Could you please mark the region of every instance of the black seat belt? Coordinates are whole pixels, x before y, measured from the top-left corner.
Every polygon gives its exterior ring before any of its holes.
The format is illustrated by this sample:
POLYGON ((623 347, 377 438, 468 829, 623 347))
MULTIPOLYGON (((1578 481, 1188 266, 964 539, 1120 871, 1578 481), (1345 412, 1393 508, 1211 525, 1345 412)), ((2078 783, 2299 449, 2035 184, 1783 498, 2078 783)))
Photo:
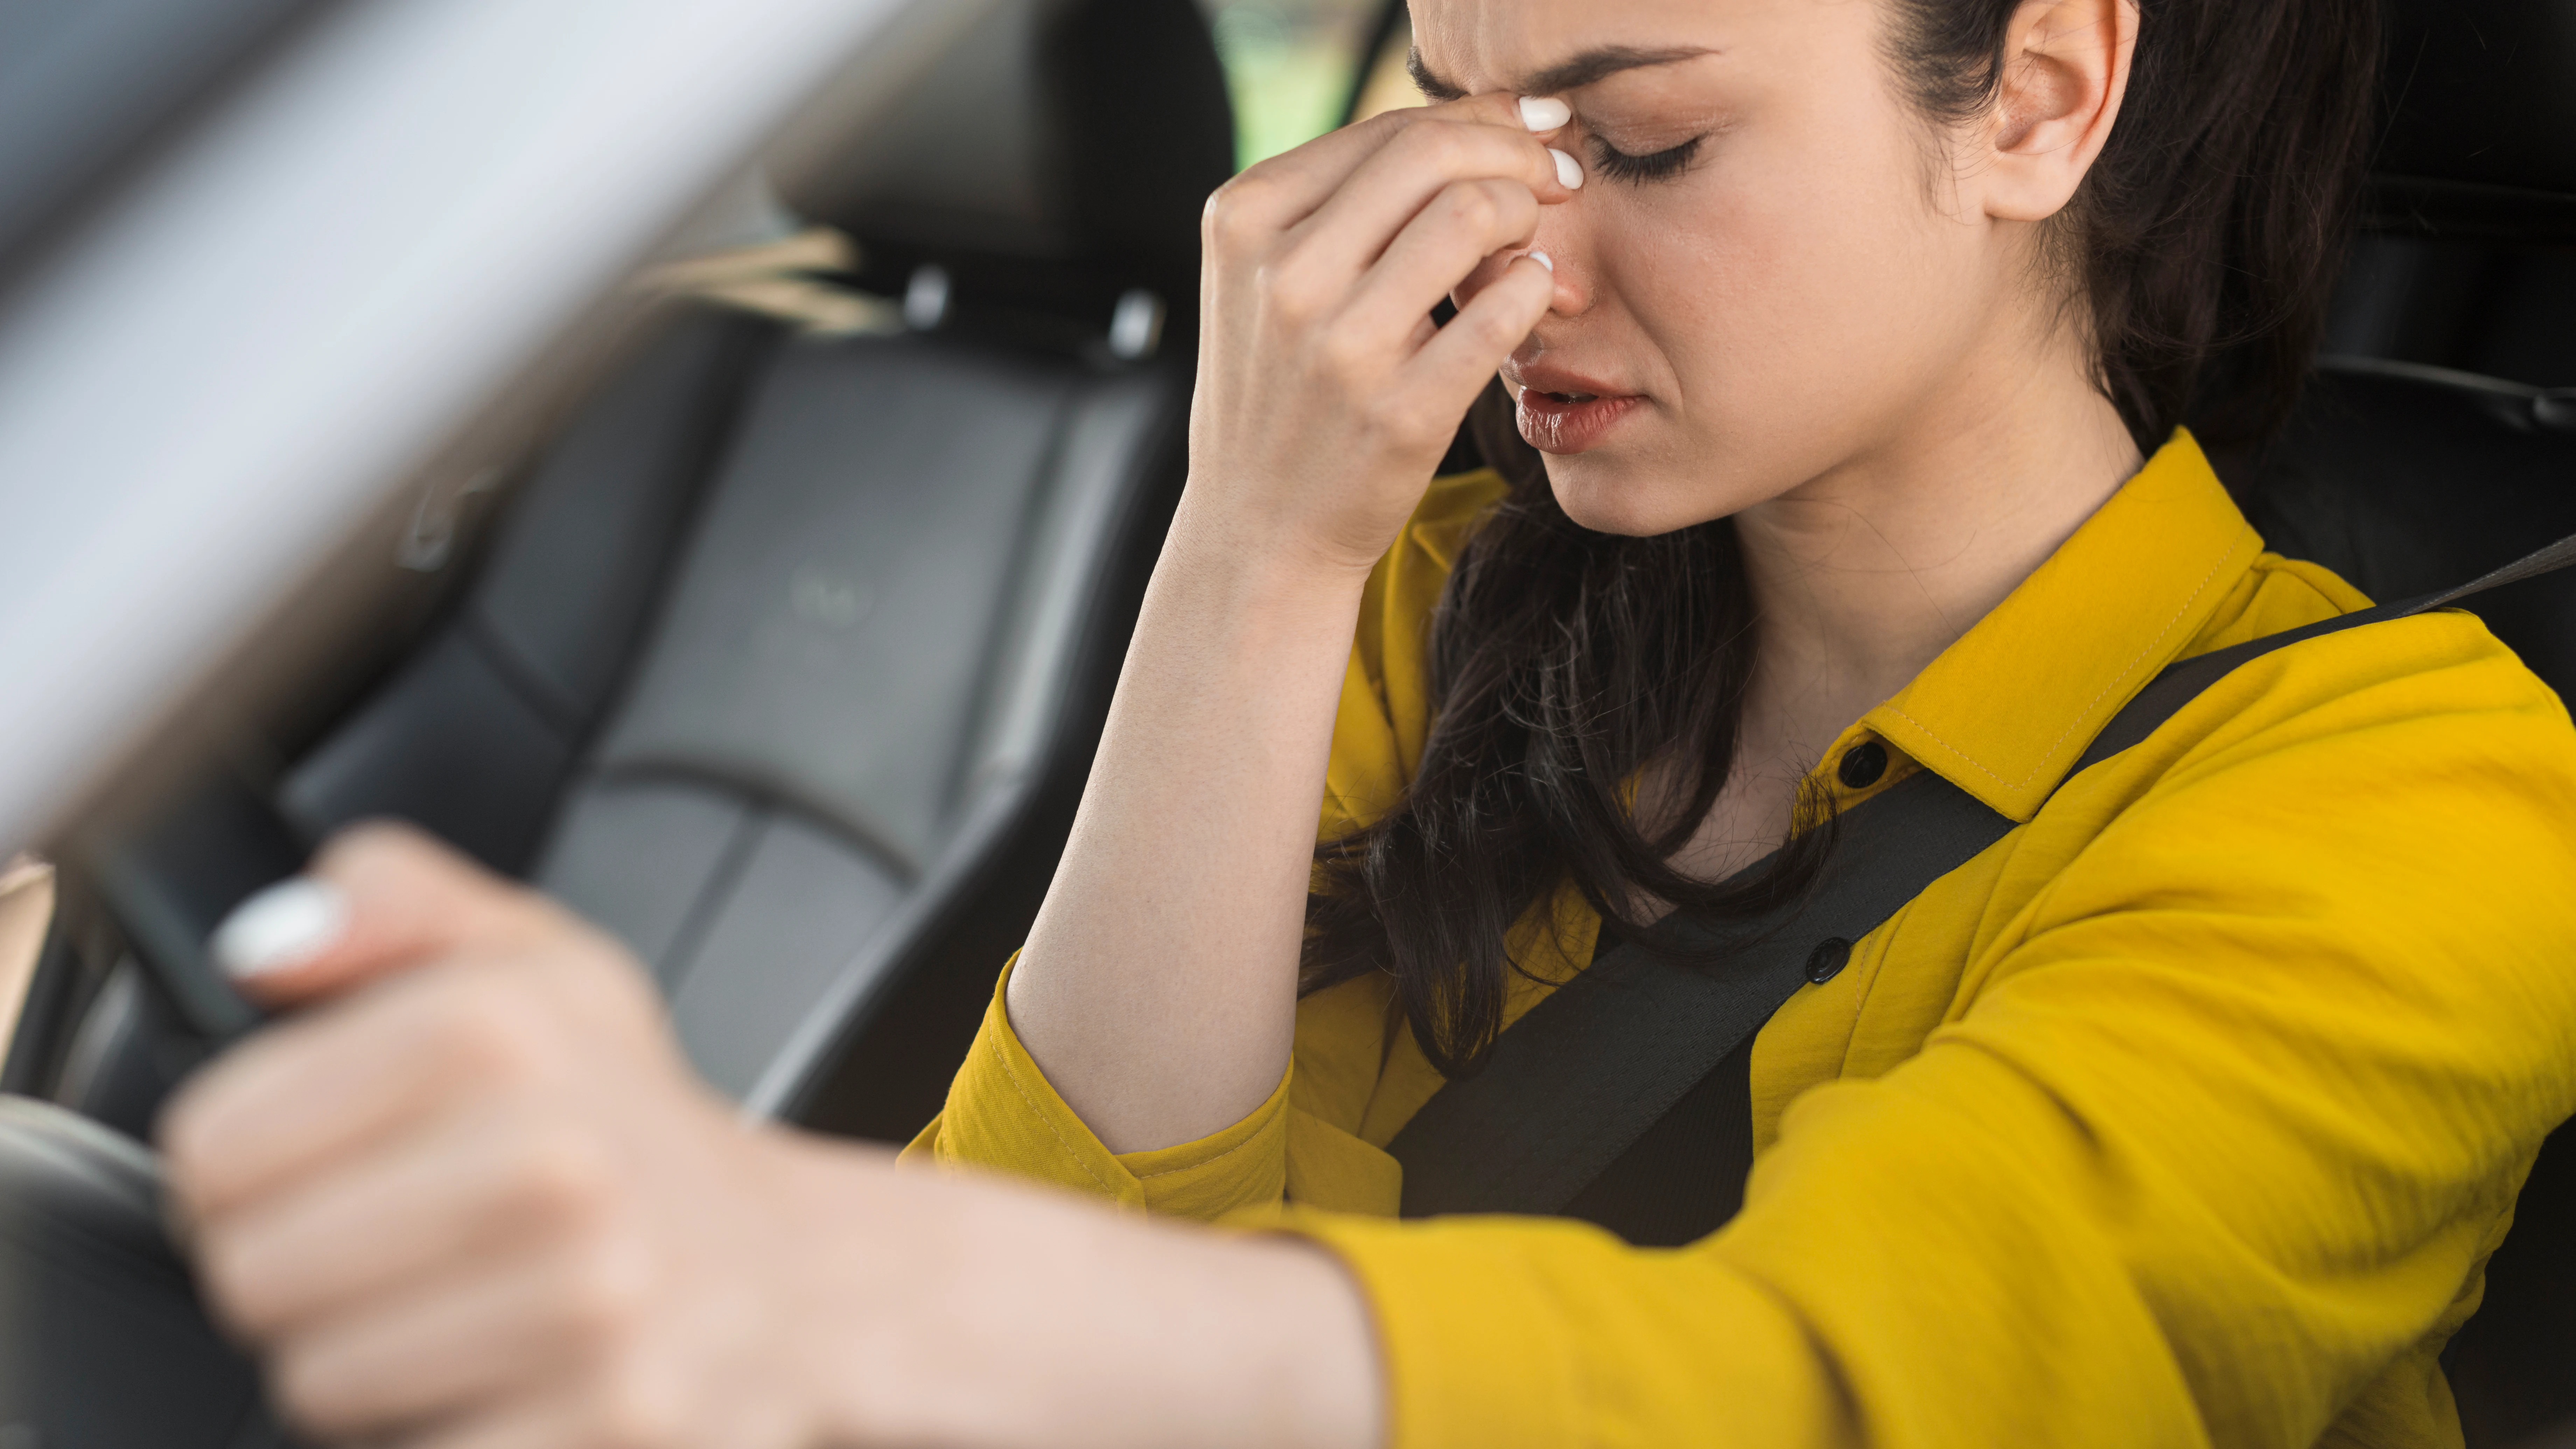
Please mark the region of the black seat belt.
MULTIPOLYGON (((1835 844, 1814 887, 1799 900, 1755 920, 1720 923, 1670 916, 1642 938, 1616 944, 1500 1035, 1482 1072, 1444 1084, 1388 1146, 1403 1169, 1402 1214, 1409 1217, 1453 1212, 1558 1213, 1802 987, 1838 971, 1854 944, 1932 884, 2009 834, 2017 825, 1928 769, 1841 815, 1835 844)), ((2217 680, 2248 660, 2312 637, 2419 613, 2576 563, 2576 537, 2569 537, 2456 588, 2291 629, 2168 666, 2109 721, 2060 782, 2140 742, 2217 680)))

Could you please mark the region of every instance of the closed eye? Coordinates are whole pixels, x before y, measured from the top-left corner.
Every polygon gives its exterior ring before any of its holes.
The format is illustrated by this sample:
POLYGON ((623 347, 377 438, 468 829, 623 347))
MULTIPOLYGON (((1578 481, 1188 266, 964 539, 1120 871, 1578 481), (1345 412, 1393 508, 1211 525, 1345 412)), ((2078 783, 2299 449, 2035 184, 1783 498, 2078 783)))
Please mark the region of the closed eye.
POLYGON ((1653 153, 1633 155, 1619 151, 1597 137, 1592 138, 1595 169, 1608 176, 1627 181, 1648 181, 1668 178, 1682 171, 1693 158, 1705 136, 1694 137, 1677 145, 1653 153))

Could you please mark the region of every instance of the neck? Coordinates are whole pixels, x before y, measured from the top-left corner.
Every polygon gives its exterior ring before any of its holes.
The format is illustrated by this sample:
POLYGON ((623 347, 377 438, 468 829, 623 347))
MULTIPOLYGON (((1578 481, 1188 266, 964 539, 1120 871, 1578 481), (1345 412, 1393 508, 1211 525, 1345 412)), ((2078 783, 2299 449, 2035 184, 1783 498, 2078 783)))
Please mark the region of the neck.
POLYGON ((2033 368, 2026 353, 2018 368, 1962 368, 1942 394, 1914 413, 1924 421, 1870 454, 1735 516, 1760 626, 1760 651, 1745 715, 1741 763, 1803 774, 1843 728, 1898 691, 2032 572, 2141 465, 2141 455, 2115 410, 2072 358, 2033 368))

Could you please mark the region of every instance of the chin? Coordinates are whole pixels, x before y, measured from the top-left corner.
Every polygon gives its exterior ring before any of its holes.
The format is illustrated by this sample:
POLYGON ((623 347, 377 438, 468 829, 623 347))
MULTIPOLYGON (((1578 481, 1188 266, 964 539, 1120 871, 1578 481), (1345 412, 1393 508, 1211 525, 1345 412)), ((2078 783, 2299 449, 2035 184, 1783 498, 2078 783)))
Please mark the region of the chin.
POLYGON ((1553 494, 1570 521, 1591 531, 1624 536, 1645 537, 1674 531, 1707 520, 1705 511, 1678 505, 1669 479, 1658 476, 1658 470, 1642 468, 1595 450, 1580 454, 1546 454, 1545 465, 1553 494))

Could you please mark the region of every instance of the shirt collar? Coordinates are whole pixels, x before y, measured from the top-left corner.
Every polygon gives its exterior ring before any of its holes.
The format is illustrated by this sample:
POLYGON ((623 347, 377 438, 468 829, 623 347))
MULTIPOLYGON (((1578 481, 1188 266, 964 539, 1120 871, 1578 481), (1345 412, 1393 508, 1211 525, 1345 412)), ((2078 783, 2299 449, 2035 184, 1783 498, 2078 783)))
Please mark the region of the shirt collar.
POLYGON ((1897 694, 1862 719, 1852 736, 1873 733, 2012 820, 2027 821, 2110 717, 2199 635, 2261 551, 2260 538, 2241 515, 2188 431, 2181 430, 2016 589, 1897 694))

